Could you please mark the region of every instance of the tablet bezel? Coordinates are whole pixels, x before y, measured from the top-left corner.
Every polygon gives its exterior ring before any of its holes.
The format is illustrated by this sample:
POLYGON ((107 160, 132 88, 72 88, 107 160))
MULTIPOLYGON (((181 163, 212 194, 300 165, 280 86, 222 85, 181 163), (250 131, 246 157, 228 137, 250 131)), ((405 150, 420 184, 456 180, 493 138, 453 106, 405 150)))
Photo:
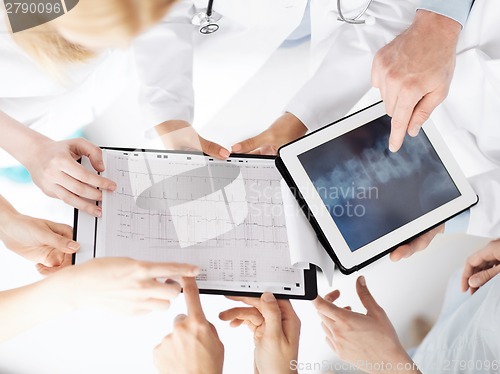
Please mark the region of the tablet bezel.
MULTIPOLYGON (((73 265, 85 262, 95 257, 95 248, 97 240, 97 221, 98 219, 82 211, 74 209, 74 219, 73 238, 82 245, 78 253, 73 255, 73 265)), ((312 300, 317 297, 318 293, 317 288, 317 273, 315 265, 310 264, 308 269, 304 269, 304 295, 292 294, 285 294, 275 293, 276 298, 285 299, 312 300)), ((101 149, 106 150, 129 152, 149 152, 171 154, 201 155, 201 152, 141 149, 112 147, 101 147, 101 149)), ((262 293, 256 292, 235 291, 223 290, 205 289, 201 288, 199 293, 206 294, 233 296, 261 297, 262 293)), ((236 154, 231 154, 229 158, 238 158, 275 160, 275 156, 247 154, 236 154)), ((80 161, 86 168, 92 170, 90 162, 85 158, 80 161)), ((204 154, 209 160, 214 158, 204 154)))
POLYGON ((307 135, 282 147, 278 151, 281 162, 286 169, 293 184, 299 191, 293 191, 295 195, 299 193, 307 208, 310 218, 314 220, 324 237, 323 244, 327 243, 330 248, 329 254, 347 272, 351 269, 359 269, 360 265, 366 263, 387 253, 409 239, 433 227, 477 203, 478 199, 476 195, 434 125, 429 120, 422 128, 459 191, 461 196, 383 236, 352 252, 347 244, 300 161, 298 157, 309 150, 341 136, 382 116, 386 115, 384 102, 379 102, 373 105, 307 135))

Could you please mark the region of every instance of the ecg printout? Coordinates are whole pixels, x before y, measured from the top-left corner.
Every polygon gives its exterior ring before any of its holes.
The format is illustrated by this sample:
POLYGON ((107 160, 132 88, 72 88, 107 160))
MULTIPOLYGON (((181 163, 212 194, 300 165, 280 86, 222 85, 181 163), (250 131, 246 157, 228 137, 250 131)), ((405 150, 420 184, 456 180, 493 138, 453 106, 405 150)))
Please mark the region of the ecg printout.
POLYGON ((301 295, 305 293, 303 269, 294 269, 291 263, 280 185, 281 178, 272 159, 242 158, 232 158, 227 161, 220 161, 201 155, 178 153, 134 152, 112 150, 104 150, 106 170, 102 175, 115 181, 119 187, 112 193, 103 193, 103 215, 97 226, 96 257, 128 257, 149 261, 184 262, 198 265, 202 271, 197 278, 200 288, 234 291, 260 292, 267 291, 278 293, 301 295))

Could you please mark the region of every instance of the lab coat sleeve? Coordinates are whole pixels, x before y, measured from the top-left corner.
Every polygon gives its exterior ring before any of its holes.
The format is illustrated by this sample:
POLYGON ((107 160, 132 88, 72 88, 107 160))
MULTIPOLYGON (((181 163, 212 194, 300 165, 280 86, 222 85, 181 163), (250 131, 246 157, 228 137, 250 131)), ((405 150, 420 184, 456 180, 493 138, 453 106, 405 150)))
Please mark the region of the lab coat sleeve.
POLYGON ((445 16, 454 20, 461 24, 463 28, 464 27, 470 12, 472 6, 474 1, 472 0, 449 0, 445 1, 441 0, 422 0, 418 9, 426 10, 445 16))
POLYGON ((471 208, 470 213, 470 218, 467 234, 495 239, 500 237, 500 167, 489 172, 477 175, 469 179, 472 186, 479 197, 479 201, 477 205, 471 208))
POLYGON ((452 218, 445 222, 445 226, 444 233, 447 234, 463 233, 466 232, 469 225, 470 219, 470 211, 469 209, 452 218))
MULTIPOLYGON (((357 102, 370 88, 370 79, 371 65, 374 53, 370 48, 351 48, 348 41, 358 40, 357 31, 352 27, 342 27, 334 36, 330 48, 321 64, 313 75, 285 107, 285 111, 290 112, 303 122, 309 130, 315 130, 345 116, 357 102), (349 67, 345 68, 348 63, 349 67)), ((384 45, 382 41, 378 43, 371 39, 372 43, 384 45)), ((371 37, 376 39, 376 34, 371 37)))
POLYGON ((192 123, 194 114, 193 65, 193 34, 194 26, 190 23, 194 12, 192 1, 183 1, 173 7, 163 20, 134 41, 133 51, 136 68, 139 79, 139 101, 146 130, 146 135, 153 138, 156 134, 154 127, 168 120, 182 120, 192 123))

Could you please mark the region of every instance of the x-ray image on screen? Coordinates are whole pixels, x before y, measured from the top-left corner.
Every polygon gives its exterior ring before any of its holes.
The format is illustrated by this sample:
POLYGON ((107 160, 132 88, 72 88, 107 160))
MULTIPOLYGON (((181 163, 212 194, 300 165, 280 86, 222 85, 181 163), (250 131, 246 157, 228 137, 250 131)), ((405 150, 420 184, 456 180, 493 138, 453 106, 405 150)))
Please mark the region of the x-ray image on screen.
POLYGON ((396 153, 389 152, 388 148, 391 120, 389 116, 383 116, 363 126, 299 155, 299 159, 335 223, 352 252, 458 197, 460 193, 434 149, 423 131, 415 138, 407 136, 401 149, 396 153))

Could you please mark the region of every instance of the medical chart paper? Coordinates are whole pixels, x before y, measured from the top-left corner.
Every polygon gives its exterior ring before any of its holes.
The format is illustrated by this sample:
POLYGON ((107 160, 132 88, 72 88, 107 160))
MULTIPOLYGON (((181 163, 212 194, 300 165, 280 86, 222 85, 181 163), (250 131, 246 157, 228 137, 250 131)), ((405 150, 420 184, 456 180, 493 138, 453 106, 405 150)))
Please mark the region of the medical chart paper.
POLYGON ((254 292, 267 291, 284 294, 300 295, 305 293, 304 270, 292 266, 280 186, 281 179, 272 159, 234 157, 227 161, 218 161, 202 155, 178 153, 138 152, 104 149, 106 170, 102 175, 117 182, 118 188, 114 193, 104 193, 102 202, 103 216, 98 220, 95 257, 129 257, 149 261, 183 262, 197 264, 202 270, 197 279, 201 289, 254 292))

